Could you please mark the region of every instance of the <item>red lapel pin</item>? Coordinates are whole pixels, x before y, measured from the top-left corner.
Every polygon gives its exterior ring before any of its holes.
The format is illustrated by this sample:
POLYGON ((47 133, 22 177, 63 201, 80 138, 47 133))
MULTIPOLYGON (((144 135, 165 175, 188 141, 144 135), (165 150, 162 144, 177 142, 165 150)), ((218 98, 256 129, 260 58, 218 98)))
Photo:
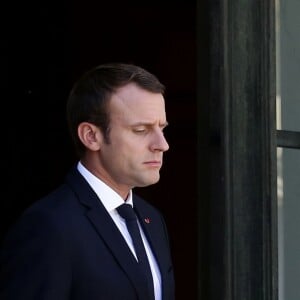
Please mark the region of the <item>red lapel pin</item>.
POLYGON ((148 225, 150 223, 150 219, 149 218, 145 218, 144 220, 148 225))

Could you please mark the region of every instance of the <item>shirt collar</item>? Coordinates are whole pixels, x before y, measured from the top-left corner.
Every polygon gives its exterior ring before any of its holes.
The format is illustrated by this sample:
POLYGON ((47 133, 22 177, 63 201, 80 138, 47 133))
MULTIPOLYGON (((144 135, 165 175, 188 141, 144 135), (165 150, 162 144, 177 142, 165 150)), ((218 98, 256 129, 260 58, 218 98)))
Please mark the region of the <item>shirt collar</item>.
MULTIPOLYGON (((124 202, 123 198, 105 183, 100 179, 91 173, 88 169, 84 167, 82 163, 79 161, 77 165, 77 168, 80 173, 86 180, 92 188, 97 195, 99 199, 102 203, 108 212, 111 212, 119 206, 123 204, 124 202)), ((132 194, 132 190, 130 190, 128 196, 126 200, 126 203, 132 205, 133 207, 132 194)))

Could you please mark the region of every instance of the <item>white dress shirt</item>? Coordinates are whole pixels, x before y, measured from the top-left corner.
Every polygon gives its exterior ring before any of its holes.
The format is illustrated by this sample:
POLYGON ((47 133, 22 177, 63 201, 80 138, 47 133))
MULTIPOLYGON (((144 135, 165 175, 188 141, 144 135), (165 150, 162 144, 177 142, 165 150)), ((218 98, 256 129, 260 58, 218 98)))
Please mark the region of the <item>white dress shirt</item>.
MULTIPOLYGON (((106 184, 94 175, 83 166, 81 162, 78 162, 77 169, 86 180, 92 188, 97 195, 100 200, 120 231, 127 243, 134 256, 136 257, 134 248, 131 237, 127 229, 125 221, 118 213, 116 209, 119 206, 124 203, 124 199, 106 184)), ((155 300, 162 300, 161 291, 161 277, 158 265, 143 231, 139 223, 139 226, 145 247, 149 262, 151 268, 154 286, 155 294, 155 300)), ((131 189, 125 202, 133 206, 132 195, 131 189)))

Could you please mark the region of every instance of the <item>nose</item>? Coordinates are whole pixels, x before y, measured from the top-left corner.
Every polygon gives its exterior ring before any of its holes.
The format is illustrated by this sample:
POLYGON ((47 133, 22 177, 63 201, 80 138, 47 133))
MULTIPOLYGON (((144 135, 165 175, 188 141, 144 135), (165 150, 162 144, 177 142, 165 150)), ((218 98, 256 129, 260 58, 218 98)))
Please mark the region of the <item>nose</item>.
POLYGON ((155 132, 153 140, 151 144, 151 150, 154 151, 159 151, 164 152, 168 150, 169 149, 169 145, 166 139, 162 130, 157 130, 159 131, 155 132))

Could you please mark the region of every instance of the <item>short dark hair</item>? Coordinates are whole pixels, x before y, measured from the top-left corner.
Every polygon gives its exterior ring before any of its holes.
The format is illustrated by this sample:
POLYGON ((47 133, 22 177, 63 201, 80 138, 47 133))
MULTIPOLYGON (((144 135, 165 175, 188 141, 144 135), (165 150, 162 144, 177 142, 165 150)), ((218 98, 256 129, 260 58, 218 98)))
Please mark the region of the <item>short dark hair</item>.
POLYGON ((101 64, 87 72, 74 84, 67 101, 67 120, 70 133, 75 146, 76 153, 80 157, 84 154, 85 148, 78 137, 77 130, 80 123, 86 121, 98 126, 103 133, 107 141, 109 140, 108 133, 110 118, 107 106, 112 94, 119 88, 124 86, 130 83, 134 83, 144 89, 151 92, 164 94, 165 88, 163 84, 158 80, 156 76, 141 67, 131 64, 119 63, 101 64))

